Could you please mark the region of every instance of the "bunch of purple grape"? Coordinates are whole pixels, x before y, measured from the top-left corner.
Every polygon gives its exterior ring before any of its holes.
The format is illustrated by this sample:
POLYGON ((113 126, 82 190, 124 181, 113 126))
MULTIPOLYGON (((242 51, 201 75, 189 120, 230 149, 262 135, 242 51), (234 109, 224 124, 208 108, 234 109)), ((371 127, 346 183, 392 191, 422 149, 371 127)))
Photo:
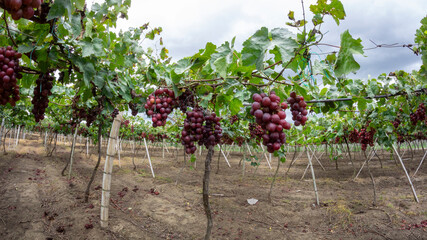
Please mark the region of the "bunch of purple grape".
POLYGON ((187 111, 186 114, 186 118, 184 121, 184 128, 181 133, 181 141, 185 148, 186 155, 187 154, 193 154, 196 150, 197 149, 194 143, 203 139, 204 135, 203 136, 204 131, 203 126, 205 119, 203 112, 201 108, 196 108, 192 111, 187 111))
POLYGON ((22 69, 19 65, 19 60, 22 56, 22 54, 14 50, 10 45, 5 48, 0 48, 0 105, 5 105, 9 103, 13 106, 15 106, 16 102, 20 100, 19 91, 19 87, 17 84, 17 79, 23 78, 21 73, 22 69))
POLYGON ((166 122, 168 115, 172 112, 175 107, 177 103, 175 99, 175 95, 173 91, 165 88, 166 89, 158 89, 153 93, 148 96, 147 102, 144 106, 146 110, 146 114, 152 118, 152 123, 153 127, 164 126, 166 122))
POLYGON ((30 19, 31 18, 35 15, 35 13, 34 9, 38 9, 40 6, 42 2, 41 0, 4 0, 5 8, 11 15, 13 20, 18 20, 22 18, 30 19))
POLYGON ((267 146, 267 151, 271 153, 275 151, 280 149, 281 145, 286 142, 286 136, 282 129, 290 129, 290 124, 286 120, 286 114, 284 110, 288 105, 280 103, 280 98, 273 91, 268 95, 262 92, 261 94, 255 93, 252 97, 253 101, 252 107, 250 113, 255 116, 257 124, 261 126, 264 132, 262 136, 263 140, 263 145, 267 146))
POLYGON ((287 100, 288 103, 291 108, 292 114, 292 120, 294 120, 295 127, 300 125, 304 126, 307 120, 307 116, 308 112, 306 109, 307 104, 302 96, 297 96, 295 92, 290 92, 290 96, 287 100))
POLYGON ((34 96, 32 100, 33 108, 32 113, 33 113, 35 117, 35 121, 38 122, 44 119, 45 110, 48 106, 49 102, 48 96, 52 95, 51 90, 53 87, 53 82, 54 78, 48 73, 44 74, 40 74, 38 79, 36 81, 36 86, 34 89, 34 96))
POLYGON ((205 116, 205 124, 203 127, 203 138, 199 141, 199 145, 205 145, 206 148, 209 148, 209 146, 214 146, 220 143, 222 135, 222 129, 220 123, 220 118, 216 116, 216 113, 212 113, 205 116))
POLYGON ((416 125, 418 121, 426 121, 426 111, 424 103, 420 103, 422 104, 419 104, 418 108, 415 113, 411 113, 410 115, 410 119, 413 125, 416 125))

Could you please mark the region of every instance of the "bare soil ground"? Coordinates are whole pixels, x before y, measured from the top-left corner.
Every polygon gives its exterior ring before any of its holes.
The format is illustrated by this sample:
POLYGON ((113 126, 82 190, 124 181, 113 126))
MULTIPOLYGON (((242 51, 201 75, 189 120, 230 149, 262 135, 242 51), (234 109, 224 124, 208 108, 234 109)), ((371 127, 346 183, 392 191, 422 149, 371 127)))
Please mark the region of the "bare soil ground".
MULTIPOLYGON (((90 157, 86 156, 83 144, 78 143, 71 181, 61 175, 61 171, 69 157, 70 144, 59 144, 52 157, 47 157, 41 140, 34 134, 31 140, 22 140, 16 149, 8 151, 7 156, 0 152, 0 239, 203 239, 206 223, 202 201, 202 180, 206 150, 201 155, 197 154, 197 168, 190 162, 183 168, 184 159, 181 150, 178 156, 171 148, 163 160, 161 149, 152 148, 151 152, 156 178, 152 178, 150 169, 141 147, 135 159, 138 169, 133 171, 132 154, 129 150, 121 153, 121 169, 116 159, 113 172, 112 195, 110 206, 109 229, 102 229, 99 223, 102 173, 104 157, 91 190, 89 203, 84 203, 84 192, 97 158, 94 147, 90 157)), ((321 206, 316 206, 310 171, 300 180, 308 161, 305 153, 284 177, 290 161, 281 165, 272 196, 274 202, 268 203, 267 195, 278 159, 273 158, 271 171, 264 159, 258 169, 247 164, 244 178, 239 164, 242 154, 231 153, 229 168, 221 156, 219 170, 216 175, 218 152, 216 152, 212 164, 210 199, 214 215, 213 239, 427 239, 427 228, 422 226, 421 222, 427 220, 427 167, 425 163, 413 181, 420 203, 415 202, 403 171, 387 153, 380 154, 384 165, 382 169, 376 157, 370 164, 371 171, 375 179, 377 194, 377 205, 373 206, 373 191, 367 168, 363 169, 358 179, 352 181, 353 168, 347 159, 339 159, 339 170, 335 170, 335 164, 324 155, 321 160, 327 171, 322 170, 318 163, 314 162, 317 184, 321 206), (254 206, 247 203, 249 197, 260 200, 254 206)), ((423 154, 420 150, 413 159, 404 161, 409 172, 414 172, 423 154)), ((356 153, 356 167, 362 166, 363 157, 356 153)))

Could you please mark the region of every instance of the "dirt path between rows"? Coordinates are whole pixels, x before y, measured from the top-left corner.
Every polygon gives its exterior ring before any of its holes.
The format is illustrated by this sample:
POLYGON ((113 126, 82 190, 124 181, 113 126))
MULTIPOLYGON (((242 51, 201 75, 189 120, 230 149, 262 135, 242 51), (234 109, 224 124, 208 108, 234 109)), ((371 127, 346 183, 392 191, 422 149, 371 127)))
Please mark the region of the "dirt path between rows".
MULTIPOLYGON (((83 201, 85 188, 96 161, 96 156, 86 157, 82 144, 78 146, 71 181, 59 174, 69 157, 69 147, 61 144, 53 157, 46 157, 41 140, 21 140, 19 147, 5 155, 0 152, 0 239, 203 239, 206 222, 201 197, 204 154, 197 156, 197 168, 189 164, 182 170, 183 160, 182 151, 177 159, 171 149, 163 160, 161 149, 151 149, 156 179, 152 178, 148 163, 140 149, 136 159, 138 171, 132 170, 132 154, 126 151, 121 154, 121 169, 116 162, 113 172, 112 197, 110 207, 110 228, 100 229, 99 220, 103 161, 93 185, 89 203, 83 201)), ((307 158, 299 158, 286 179, 284 175, 289 163, 282 164, 273 194, 273 204, 268 203, 267 196, 273 173, 263 161, 257 171, 247 163, 244 179, 238 166, 241 157, 240 153, 233 153, 230 159, 231 169, 221 158, 219 173, 211 175, 211 203, 214 215, 213 239, 427 239, 427 167, 423 166, 414 180, 420 203, 415 203, 401 168, 392 161, 383 161, 383 169, 376 160, 370 164, 377 188, 377 206, 372 206, 373 194, 369 174, 364 170, 356 181, 349 181, 353 170, 347 161, 340 161, 340 170, 335 170, 335 165, 323 156, 321 160, 327 171, 322 170, 317 163, 314 164, 321 204, 316 206, 310 173, 301 182, 300 179, 307 163, 307 158), (252 206, 247 203, 248 198, 259 199, 258 203, 252 206)), ((409 171, 414 171, 423 152, 416 153, 416 160, 404 161, 409 171)), ((217 166, 217 152, 213 162, 213 173, 217 166)), ((278 163, 273 158, 272 166, 278 163)), ((357 166, 363 161, 358 159, 357 166)))

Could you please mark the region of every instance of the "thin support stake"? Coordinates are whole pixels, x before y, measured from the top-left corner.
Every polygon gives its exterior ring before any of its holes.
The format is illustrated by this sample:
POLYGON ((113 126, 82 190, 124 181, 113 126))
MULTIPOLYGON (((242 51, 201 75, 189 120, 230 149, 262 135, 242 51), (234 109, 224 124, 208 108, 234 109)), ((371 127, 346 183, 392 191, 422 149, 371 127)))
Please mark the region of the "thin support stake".
POLYGON ((153 178, 155 178, 155 176, 153 168, 151 161, 151 160, 148 149, 145 137, 144 139, 144 143, 146 148, 147 155, 149 162, 153 178))
POLYGON ((166 158, 165 157, 165 142, 163 138, 162 143, 162 159, 166 158))
POLYGON ((248 144, 247 143, 247 142, 244 143, 246 144, 248 151, 249 149, 249 153, 252 157, 252 154, 248 144))
POLYGON ((70 159, 70 166, 69 170, 68 179, 69 180, 71 179, 72 167, 73 165, 74 153, 76 141, 77 131, 78 133, 78 127, 75 128, 75 134, 74 132, 73 139, 71 148, 70 159))
POLYGON ((392 147, 397 156, 404 171, 408 181, 411 187, 412 192, 415 200, 418 204, 419 202, 415 189, 413 185, 410 177, 405 167, 401 157, 400 156, 397 151, 394 145, 392 145, 392 147))
POLYGON ((227 157, 229 157, 231 151, 234 144, 234 141, 231 146, 229 148, 227 152, 227 157))
POLYGON ((267 162, 270 169, 272 169, 270 162, 265 152, 265 150, 263 146, 263 144, 261 144, 261 149, 262 147, 263 154, 266 159, 267 162))
POLYGON ((316 184, 315 174, 314 171, 311 158, 308 150, 307 153, 308 158, 311 171, 312 175, 313 182, 314 188, 316 199, 316 204, 319 205, 319 199, 318 192, 316 184))
POLYGON ((19 124, 18 129, 18 131, 17 132, 15 146, 17 146, 19 141, 20 130, 21 126, 19 124))
POLYGON ((308 163, 302 176, 300 180, 303 180, 307 171, 310 166, 310 164, 308 163))
POLYGON ((416 174, 421 167, 423 163, 423 162, 427 155, 427 151, 426 151, 419 165, 413 175, 412 178, 414 178, 416 174))
POLYGON ((368 155, 368 157, 362 165, 358 172, 354 178, 353 180, 356 180, 354 179, 358 178, 359 175, 367 162, 368 162, 376 155, 372 153, 374 152, 372 150, 368 155))
POLYGON ((221 152, 225 159, 229 167, 231 168, 231 166, 227 158, 219 144, 217 146, 219 147, 221 152))
POLYGON ((315 151, 308 146, 308 149, 312 152, 314 157, 315 157, 316 160, 324 171, 326 171, 326 170, 323 165, 322 165, 320 161, 315 154, 315 151))
POLYGON ((3 117, 2 122, 0 128, 0 144, 2 141, 3 131, 5 123, 5 117, 3 117))

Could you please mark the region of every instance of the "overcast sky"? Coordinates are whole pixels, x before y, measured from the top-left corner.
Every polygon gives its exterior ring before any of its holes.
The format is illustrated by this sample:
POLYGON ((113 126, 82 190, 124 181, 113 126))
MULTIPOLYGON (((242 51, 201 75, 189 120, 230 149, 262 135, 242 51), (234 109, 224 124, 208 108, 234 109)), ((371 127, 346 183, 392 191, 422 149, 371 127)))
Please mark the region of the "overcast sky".
MULTIPOLYGON (((219 45, 225 41, 230 41, 236 35, 236 48, 240 50, 243 42, 262 26, 266 26, 270 29, 277 27, 285 27, 289 10, 294 10, 296 18, 302 18, 301 1, 297 0, 278 1, 268 0, 259 1, 253 0, 165 0, 149 1, 133 0, 129 15, 129 20, 117 23, 120 28, 137 27, 147 22, 153 27, 161 26, 163 30, 162 36, 165 46, 170 50, 170 56, 176 61, 183 57, 190 56, 194 54, 208 42, 219 45)), ((365 48, 372 47, 371 40, 378 44, 391 44, 395 43, 404 44, 413 43, 415 31, 420 27, 420 20, 427 15, 427 0, 342 0, 347 15, 345 20, 337 27, 333 20, 328 20, 322 27, 322 31, 326 34, 323 42, 339 45, 340 34, 348 28, 355 39, 360 37, 365 48)), ((386 49, 386 47, 365 52, 365 56, 356 57, 362 67, 356 77, 367 78, 369 73, 373 78, 383 72, 387 73, 400 69, 408 71, 419 68, 421 64, 421 59, 413 54, 409 49, 399 48, 386 49)), ((306 14, 309 15, 309 5, 316 1, 304 1, 306 8, 306 14)), ((317 53, 330 51, 330 49, 323 47, 319 49, 312 49, 317 53)))

